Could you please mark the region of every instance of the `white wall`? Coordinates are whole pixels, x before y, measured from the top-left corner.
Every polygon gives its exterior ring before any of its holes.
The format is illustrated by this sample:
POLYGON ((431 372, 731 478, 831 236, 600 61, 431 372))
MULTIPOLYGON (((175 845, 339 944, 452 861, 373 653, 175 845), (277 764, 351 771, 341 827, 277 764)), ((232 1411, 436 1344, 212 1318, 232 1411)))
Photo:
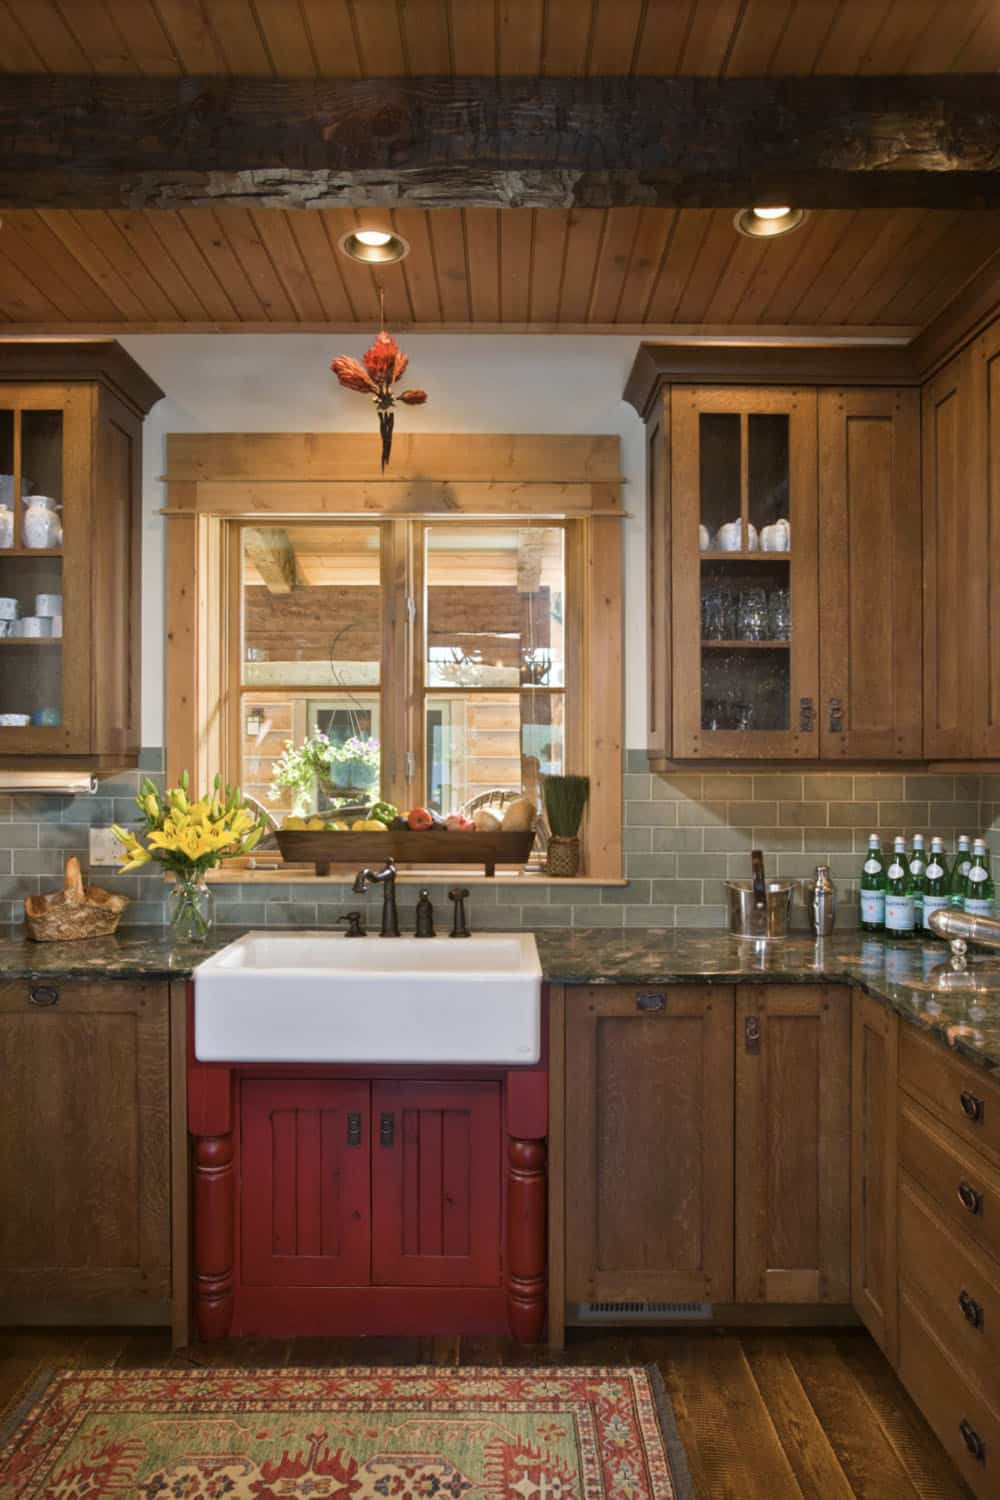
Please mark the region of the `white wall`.
MULTIPOLYGON (((645 744, 646 619, 644 533, 644 441, 641 421, 620 398, 639 341, 632 337, 403 335, 400 340, 412 360, 407 379, 429 392, 426 407, 400 409, 396 430, 432 432, 496 432, 620 434, 627 518, 624 523, 625 589, 626 745, 633 747, 645 744)), ((361 395, 342 389, 329 370, 330 359, 343 352, 361 356, 371 339, 362 335, 164 335, 121 336, 120 341, 167 393, 146 422, 143 557, 142 743, 163 744, 164 580, 164 506, 165 434, 176 431, 369 431, 377 443, 377 426, 371 405, 361 395)))

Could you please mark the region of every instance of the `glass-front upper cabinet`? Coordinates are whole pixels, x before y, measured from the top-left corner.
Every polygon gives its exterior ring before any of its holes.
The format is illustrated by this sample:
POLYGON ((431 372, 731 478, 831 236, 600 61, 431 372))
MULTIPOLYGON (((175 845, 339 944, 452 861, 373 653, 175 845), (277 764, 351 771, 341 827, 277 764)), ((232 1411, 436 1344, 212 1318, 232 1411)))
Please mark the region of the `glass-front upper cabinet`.
POLYGON ((816 401, 814 392, 674 387, 671 394, 672 631, 674 644, 674 753, 697 758, 812 757, 818 753, 818 673, 816 401))

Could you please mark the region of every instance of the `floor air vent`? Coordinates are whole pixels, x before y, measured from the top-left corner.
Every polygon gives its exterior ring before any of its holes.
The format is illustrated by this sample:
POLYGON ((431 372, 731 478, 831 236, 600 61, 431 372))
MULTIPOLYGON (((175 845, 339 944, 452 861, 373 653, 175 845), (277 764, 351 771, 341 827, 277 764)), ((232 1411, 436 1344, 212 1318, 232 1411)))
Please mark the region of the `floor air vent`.
POLYGON ((568 1309, 570 1321, 577 1325, 610 1324, 659 1324, 671 1322, 709 1321, 713 1318, 712 1304, 704 1302, 611 1301, 575 1303, 568 1309))

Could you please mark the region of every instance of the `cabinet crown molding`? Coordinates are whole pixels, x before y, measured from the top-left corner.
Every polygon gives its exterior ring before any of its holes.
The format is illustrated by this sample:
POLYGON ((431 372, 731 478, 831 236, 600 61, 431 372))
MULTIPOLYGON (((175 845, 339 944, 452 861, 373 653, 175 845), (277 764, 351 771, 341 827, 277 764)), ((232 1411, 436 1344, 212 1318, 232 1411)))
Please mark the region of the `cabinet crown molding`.
POLYGON ((165 393, 116 340, 57 341, 13 340, 0 340, 0 384, 33 382, 80 383, 102 382, 143 418, 165 393))

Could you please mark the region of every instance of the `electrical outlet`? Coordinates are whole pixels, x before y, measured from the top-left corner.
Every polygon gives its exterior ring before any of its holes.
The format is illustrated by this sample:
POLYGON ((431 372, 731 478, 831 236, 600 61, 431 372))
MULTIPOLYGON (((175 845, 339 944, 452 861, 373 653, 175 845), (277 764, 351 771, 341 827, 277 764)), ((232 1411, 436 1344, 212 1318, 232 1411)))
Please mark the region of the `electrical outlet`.
POLYGON ((110 826, 90 827, 89 834, 89 862, 91 866, 115 866, 118 862, 118 857, 123 847, 110 826))

